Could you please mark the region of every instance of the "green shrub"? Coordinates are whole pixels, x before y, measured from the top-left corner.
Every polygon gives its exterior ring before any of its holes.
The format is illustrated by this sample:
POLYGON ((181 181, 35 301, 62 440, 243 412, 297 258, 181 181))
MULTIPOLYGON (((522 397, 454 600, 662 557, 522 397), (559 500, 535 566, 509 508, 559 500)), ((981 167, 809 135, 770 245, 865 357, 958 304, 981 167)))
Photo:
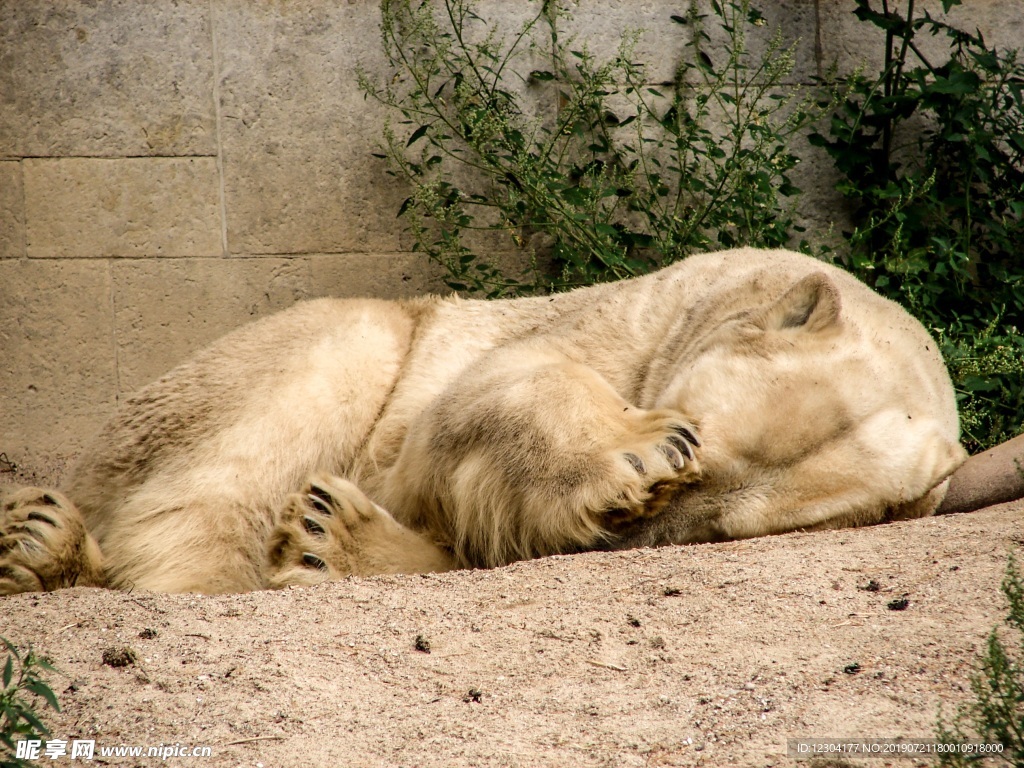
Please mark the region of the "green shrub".
POLYGON ((811 98, 795 99, 780 86, 792 68, 792 53, 778 33, 767 41, 763 56, 751 54, 746 34, 765 25, 763 17, 746 2, 711 2, 725 44, 711 48, 706 19, 694 10, 664 19, 679 35, 686 53, 671 83, 654 87, 634 52, 639 33, 625 33, 615 54, 603 60, 584 43, 562 37, 560 24, 567 12, 560 2, 548 0, 514 33, 504 36, 479 16, 471 0, 383 0, 383 49, 394 71, 383 86, 362 75, 363 90, 403 116, 400 125, 386 128, 385 145, 391 171, 407 181, 413 192, 400 209, 418 249, 446 268, 450 287, 491 296, 546 292, 644 273, 698 251, 741 245, 779 246, 787 243, 795 229, 791 207, 782 201, 798 192, 787 176, 797 162, 788 141, 818 114, 811 98), (527 275, 508 276, 483 252, 494 240, 475 246, 472 235, 480 230, 502 236, 510 249, 529 249, 533 264, 527 275), (530 104, 547 103, 553 107, 534 116, 530 104))
POLYGON ((37 708, 42 703, 59 712, 60 708, 57 699, 42 673, 56 671, 47 659, 40 657, 30 648, 23 653, 5 638, 0 637, 0 642, 6 647, 8 654, 2 668, 0 696, 0 768, 19 768, 30 764, 16 757, 16 742, 22 740, 42 739, 49 735, 49 731, 42 721, 37 708))
POLYGON ((995 628, 988 638, 985 654, 980 658, 980 672, 971 677, 971 685, 975 698, 974 702, 960 710, 954 723, 948 728, 940 722, 938 736, 939 741, 952 744, 966 742, 973 738, 991 744, 1000 743, 1004 749, 997 758, 984 754, 942 753, 940 765, 957 767, 995 762, 1024 767, 1024 583, 1011 555, 1001 588, 1010 606, 1005 628, 1014 636, 1015 648, 1006 646, 995 628))

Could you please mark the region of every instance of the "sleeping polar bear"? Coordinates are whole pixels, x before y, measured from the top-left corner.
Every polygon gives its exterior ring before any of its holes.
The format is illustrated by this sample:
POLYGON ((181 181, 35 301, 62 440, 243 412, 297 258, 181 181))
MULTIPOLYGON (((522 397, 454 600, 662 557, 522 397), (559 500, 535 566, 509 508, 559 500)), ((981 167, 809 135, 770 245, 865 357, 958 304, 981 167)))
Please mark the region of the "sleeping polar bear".
POLYGON ((933 340, 907 313, 840 270, 794 252, 744 249, 692 257, 649 276, 553 296, 492 302, 429 298, 398 302, 324 299, 309 301, 231 333, 130 398, 72 474, 64 494, 28 488, 10 494, 0 507, 0 593, 85 585, 212 593, 306 584, 355 575, 497 566, 525 558, 585 550, 726 540, 791 531, 862 525, 931 514, 943 497, 949 476, 963 460, 953 390, 933 340))

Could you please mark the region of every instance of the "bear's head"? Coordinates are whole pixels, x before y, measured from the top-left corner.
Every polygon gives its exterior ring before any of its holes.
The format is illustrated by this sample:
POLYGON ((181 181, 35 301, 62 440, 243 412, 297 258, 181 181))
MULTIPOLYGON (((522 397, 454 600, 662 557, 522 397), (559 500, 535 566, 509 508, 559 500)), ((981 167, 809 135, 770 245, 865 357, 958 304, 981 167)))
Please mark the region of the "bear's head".
POLYGON ((656 406, 679 409, 698 426, 703 442, 703 479, 679 492, 668 513, 631 538, 631 544, 680 543, 741 538, 795 530, 869 524, 892 518, 930 514, 943 495, 935 490, 966 456, 957 439, 956 413, 949 381, 932 340, 905 311, 844 276, 838 278, 822 271, 795 278, 757 279, 721 300, 720 315, 699 318, 697 337, 687 341, 656 406))

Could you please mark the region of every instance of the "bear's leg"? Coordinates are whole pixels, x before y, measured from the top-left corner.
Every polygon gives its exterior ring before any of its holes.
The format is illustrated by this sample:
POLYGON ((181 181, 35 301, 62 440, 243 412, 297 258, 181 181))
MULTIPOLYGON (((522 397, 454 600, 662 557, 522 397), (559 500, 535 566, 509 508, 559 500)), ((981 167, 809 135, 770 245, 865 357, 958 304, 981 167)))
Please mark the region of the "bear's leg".
POLYGON ((0 595, 34 591, 46 591, 75 586, 106 586, 101 551, 94 539, 88 534, 79 511, 67 497, 57 492, 28 487, 9 492, 0 501, 0 595))
POLYGON ((291 494, 286 500, 268 542, 264 578, 267 587, 278 588, 293 585, 309 585, 353 575, 357 576, 393 573, 421 573, 451 570, 455 565, 449 554, 423 537, 396 522, 386 511, 376 505, 350 481, 324 474, 313 476, 302 492, 291 494))
POLYGON ((630 405, 595 369, 573 360, 550 346, 535 342, 497 350, 455 382, 410 428, 398 460, 376 495, 400 521, 414 529, 428 532, 453 550, 461 565, 491 567, 538 556, 573 552, 607 545, 634 522, 658 514, 680 485, 700 478, 697 430, 684 414, 669 409, 647 410, 630 405))

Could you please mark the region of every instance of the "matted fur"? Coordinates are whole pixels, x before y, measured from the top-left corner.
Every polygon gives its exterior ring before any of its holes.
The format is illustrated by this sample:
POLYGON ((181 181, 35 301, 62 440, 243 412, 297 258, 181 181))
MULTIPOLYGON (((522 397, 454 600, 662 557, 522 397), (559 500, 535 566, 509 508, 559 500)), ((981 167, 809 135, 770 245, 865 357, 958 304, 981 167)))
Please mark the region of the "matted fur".
POLYGON ((25 528, 6 507, 0 520, 0 593, 92 582, 166 591, 224 592, 305 583, 357 574, 501 565, 518 559, 590 549, 710 541, 808 529, 868 524, 930 514, 942 499, 948 477, 963 460, 953 391, 934 342, 915 319, 841 270, 791 252, 743 249, 688 258, 653 275, 550 297, 490 302, 432 298, 401 302, 323 299, 307 302, 229 334, 129 399, 73 472, 63 497, 47 511, 55 530, 78 533, 77 543, 25 528))

